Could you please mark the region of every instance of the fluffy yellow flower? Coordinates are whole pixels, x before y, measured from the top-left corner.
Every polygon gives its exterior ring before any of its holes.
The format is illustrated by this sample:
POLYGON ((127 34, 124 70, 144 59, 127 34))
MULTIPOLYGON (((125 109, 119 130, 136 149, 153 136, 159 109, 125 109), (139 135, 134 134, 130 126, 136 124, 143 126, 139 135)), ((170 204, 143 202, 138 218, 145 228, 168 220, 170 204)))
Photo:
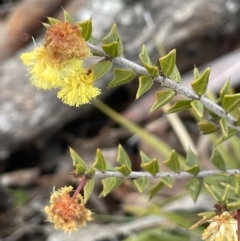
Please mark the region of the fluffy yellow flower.
POLYGON ((93 74, 91 73, 87 73, 87 71, 81 65, 77 68, 76 72, 71 75, 66 76, 64 80, 65 85, 61 87, 61 89, 58 93, 57 97, 61 99, 62 99, 63 103, 67 104, 71 106, 78 106, 89 103, 91 99, 93 99, 101 93, 100 89, 94 86, 93 74))
POLYGON ((52 60, 49 56, 44 46, 40 46, 42 47, 35 48, 32 52, 24 53, 21 56, 24 65, 28 66, 28 70, 30 75, 30 79, 33 85, 40 89, 44 89, 45 90, 59 87, 63 85, 63 78, 75 71, 71 66, 75 66, 75 59, 73 59, 59 63, 52 60))
POLYGON ((202 235, 202 239, 208 241, 238 241, 237 232, 237 220, 233 218, 231 214, 227 211, 224 211, 220 216, 216 216, 211 219, 210 221, 210 225, 205 229, 203 234, 202 235))
POLYGON ((94 86, 93 74, 84 69, 82 59, 89 57, 91 54, 90 50, 82 36, 82 30, 78 23, 54 21, 50 21, 51 25, 45 25, 47 30, 44 41, 44 46, 36 48, 31 52, 22 54, 21 58, 23 62, 28 67, 31 83, 37 87, 37 88, 47 90, 47 89, 60 88, 58 94, 58 98, 62 99, 63 102, 71 106, 78 106, 89 103, 91 99, 93 99, 100 94, 100 89, 94 86))
POLYGON ((73 191, 73 187, 69 186, 70 187, 64 187, 57 191, 53 192, 50 198, 50 205, 45 207, 44 211, 48 214, 48 220, 55 224, 55 228, 64 230, 65 232, 69 232, 76 231, 78 225, 86 225, 86 221, 91 220, 91 211, 87 209, 84 205, 82 196, 78 193, 74 198, 69 195, 73 191))

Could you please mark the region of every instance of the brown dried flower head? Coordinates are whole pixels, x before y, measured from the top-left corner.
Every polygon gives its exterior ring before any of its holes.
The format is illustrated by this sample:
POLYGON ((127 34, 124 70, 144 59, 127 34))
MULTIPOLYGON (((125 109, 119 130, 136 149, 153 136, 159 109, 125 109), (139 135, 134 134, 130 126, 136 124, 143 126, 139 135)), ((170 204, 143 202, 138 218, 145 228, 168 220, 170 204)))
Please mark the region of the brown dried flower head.
POLYGON ((48 220, 55 224, 55 229, 62 229, 66 232, 76 231, 78 225, 84 226, 88 220, 91 220, 91 211, 84 206, 82 195, 78 194, 73 199, 70 194, 74 188, 70 186, 68 187, 64 187, 57 191, 53 192, 50 198, 50 205, 45 207, 44 211, 48 214, 48 220))
POLYGON ((68 60, 75 57, 76 58, 84 59, 90 56, 90 50, 86 44, 86 43, 82 36, 82 30, 80 26, 76 23, 64 22, 58 22, 48 27, 45 38, 44 46, 48 53, 51 58, 60 63, 65 60, 68 60))

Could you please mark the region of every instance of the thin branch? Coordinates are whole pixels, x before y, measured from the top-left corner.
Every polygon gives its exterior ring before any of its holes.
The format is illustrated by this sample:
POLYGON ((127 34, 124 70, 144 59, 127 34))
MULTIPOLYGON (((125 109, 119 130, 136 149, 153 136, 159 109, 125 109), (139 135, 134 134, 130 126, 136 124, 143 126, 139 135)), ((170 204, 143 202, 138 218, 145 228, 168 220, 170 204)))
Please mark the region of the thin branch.
MULTIPOLYGON (((180 94, 190 99, 195 100, 200 100, 200 101, 203 105, 205 107, 220 117, 224 117, 227 120, 229 125, 237 131, 237 136, 240 137, 240 127, 236 126, 236 120, 232 115, 228 113, 220 106, 203 96, 199 96, 191 90, 185 87, 181 86, 177 83, 168 78, 167 78, 160 76, 155 78, 154 77, 154 81, 160 83, 169 88, 173 90, 178 94, 180 94)), ((150 75, 145 68, 141 66, 122 57, 117 57, 112 59, 112 63, 113 62, 127 68, 129 68, 133 70, 137 73, 141 75, 150 76, 150 75)), ((88 43, 87 43, 89 48, 95 53, 99 54, 101 56, 105 57, 109 57, 102 49, 92 44, 88 43)))
POLYGON ((187 172, 181 172, 177 173, 171 172, 160 172, 155 175, 153 175, 148 172, 132 172, 128 175, 126 176, 118 172, 108 171, 107 171, 103 173, 99 171, 96 171, 94 175, 94 177, 104 178, 111 177, 117 177, 121 178, 134 179, 142 177, 153 178, 167 177, 167 176, 172 178, 173 179, 186 179, 194 177, 200 178, 222 174, 227 174, 231 175, 240 174, 240 170, 234 169, 230 170, 224 171, 216 170, 209 170, 201 171, 195 176, 187 172))

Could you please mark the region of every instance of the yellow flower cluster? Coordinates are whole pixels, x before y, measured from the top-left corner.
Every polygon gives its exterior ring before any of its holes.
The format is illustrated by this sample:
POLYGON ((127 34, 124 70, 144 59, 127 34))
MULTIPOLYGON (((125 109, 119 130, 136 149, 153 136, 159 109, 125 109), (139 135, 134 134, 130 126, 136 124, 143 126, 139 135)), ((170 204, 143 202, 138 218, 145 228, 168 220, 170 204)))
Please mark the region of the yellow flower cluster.
POLYGON ((57 191, 53 192, 50 198, 50 205, 45 207, 44 211, 48 214, 48 221, 54 223, 56 229, 61 229, 65 231, 65 232, 69 232, 76 231, 78 225, 84 226, 87 221, 91 220, 91 211, 84 206, 82 195, 78 194, 74 198, 69 195, 73 191, 73 187, 69 186, 70 187, 64 187, 57 191))
POLYGON ((237 232, 237 220, 233 218, 231 214, 227 211, 224 211, 219 217, 218 215, 214 217, 210 220, 210 225, 205 229, 203 234, 202 235, 202 239, 206 241, 238 241, 237 232))
POLYGON ((77 23, 63 22, 58 22, 48 27, 45 38, 44 46, 37 47, 31 52, 22 54, 21 57, 24 65, 28 66, 28 70, 30 75, 30 80, 37 88, 47 90, 55 88, 61 88, 57 96, 66 104, 73 106, 78 106, 89 103, 91 100, 100 94, 100 89, 94 86, 94 81, 93 74, 84 68, 82 59, 84 59, 90 56, 90 50, 87 46, 84 39, 82 37, 81 29, 77 23))

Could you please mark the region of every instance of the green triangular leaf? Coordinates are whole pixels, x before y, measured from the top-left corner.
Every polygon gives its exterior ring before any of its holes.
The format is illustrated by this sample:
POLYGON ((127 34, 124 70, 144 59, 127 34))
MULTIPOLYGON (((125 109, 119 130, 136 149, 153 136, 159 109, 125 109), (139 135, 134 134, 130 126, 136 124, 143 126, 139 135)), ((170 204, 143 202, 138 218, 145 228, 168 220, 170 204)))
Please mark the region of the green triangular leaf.
POLYGON ((71 157, 73 161, 73 166, 77 166, 78 170, 79 171, 75 173, 77 174, 81 174, 85 172, 88 167, 86 163, 84 161, 73 149, 69 147, 71 157))
POLYGON ((76 23, 75 19, 65 10, 63 8, 64 14, 64 22, 76 23))
POLYGON ((123 180, 122 178, 112 177, 107 177, 109 178, 102 179, 103 189, 99 196, 100 197, 104 197, 118 187, 122 184, 123 180))
POLYGON ((234 110, 239 105, 240 101, 240 93, 236 94, 228 94, 224 95, 222 105, 224 109, 228 112, 230 112, 234 110))
POLYGON ((50 25, 53 25, 57 23, 60 23, 61 21, 57 19, 49 17, 47 17, 48 21, 49 21, 50 25))
POLYGON ((112 88, 126 83, 131 81, 132 80, 136 77, 136 73, 133 70, 129 69, 121 69, 115 68, 114 71, 114 76, 112 81, 108 84, 107 88, 112 88))
POLYGON ((94 175, 96 171, 94 168, 91 167, 89 168, 85 171, 84 175, 92 178, 94 175))
POLYGON ((93 162, 93 167, 94 167, 99 170, 99 171, 104 172, 107 170, 107 164, 105 159, 100 149, 97 149, 96 155, 96 159, 94 163, 93 162))
POLYGON ((202 121, 198 123, 198 127, 200 130, 202 135, 203 134, 208 134, 216 132, 218 129, 218 128, 215 123, 204 121, 202 121))
POLYGON ((123 175, 128 176, 131 172, 132 171, 130 167, 129 167, 125 164, 121 165, 123 166, 117 167, 116 166, 116 170, 123 174, 123 175))
POLYGON ((141 177, 132 181, 134 182, 134 183, 140 193, 141 193, 145 190, 149 183, 149 179, 146 177, 141 177))
POLYGON ((181 111, 186 110, 191 108, 191 102, 193 101, 189 100, 177 100, 174 104, 174 105, 169 108, 166 113, 168 114, 173 113, 179 111, 181 111))
POLYGON ((199 161, 196 155, 194 154, 190 148, 189 148, 187 152, 186 163, 186 164, 188 167, 184 170, 194 175, 197 175, 199 173, 200 169, 199 165, 199 161))
POLYGON ((228 135, 228 123, 226 119, 227 118, 224 118, 222 117, 219 122, 220 124, 221 129, 223 134, 223 136, 227 137, 228 135))
POLYGON ((105 75, 111 70, 112 66, 112 65, 111 61, 103 61, 105 62, 100 62, 92 65, 91 67, 92 73, 93 71, 94 80, 95 82, 98 78, 99 79, 105 75))
POLYGON ((171 90, 162 90, 164 91, 160 91, 156 92, 156 100, 152 107, 151 106, 150 112, 152 112, 168 103, 169 102, 174 98, 176 94, 175 91, 171 90))
POLYGON ((216 149, 214 149, 211 156, 210 160, 213 164, 214 165, 219 169, 222 170, 226 170, 226 168, 224 160, 222 156, 218 150, 216 149))
POLYGON ((200 169, 199 164, 195 164, 195 165, 185 168, 185 171, 188 172, 193 175, 197 175, 199 173, 200 169))
POLYGON ((144 66, 146 65, 144 64, 148 64, 152 66, 153 65, 151 60, 147 52, 146 47, 145 45, 142 45, 142 49, 140 55, 139 53, 139 57, 144 66))
POLYGON ((131 162, 127 154, 121 145, 119 143, 118 149, 118 153, 117 162, 121 165, 126 165, 130 170, 131 168, 131 162))
POLYGON ((157 66, 152 66, 148 64, 145 64, 145 67, 149 74, 154 77, 158 77, 159 75, 159 70, 157 66))
POLYGON ((85 40, 86 41, 90 39, 92 34, 92 18, 89 19, 85 21, 79 22, 78 21, 78 25, 81 27, 82 31, 82 36, 85 40))
POLYGON ((147 163, 142 163, 141 166, 142 168, 153 175, 156 175, 159 171, 159 166, 158 161, 155 157, 154 159, 147 163))
POLYGON ((206 91, 208 84, 210 72, 211 71, 210 67, 208 68, 195 80, 191 83, 192 88, 196 94, 201 95, 203 95, 206 91))
POLYGON ((147 92, 152 86, 153 85, 153 81, 151 77, 145 76, 140 76, 139 79, 139 85, 138 90, 136 95, 136 99, 137 99, 147 92))
POLYGON ((197 80, 199 78, 200 74, 196 66, 194 66, 193 72, 194 80, 197 80))
POLYGON ((161 177, 159 178, 164 184, 170 188, 174 187, 173 186, 173 179, 169 176, 164 176, 166 177, 161 177))
POLYGON ((181 82, 181 76, 179 71, 176 65, 175 63, 173 71, 169 76, 169 78, 177 83, 181 82))
POLYGON ((140 151, 140 155, 142 163, 142 164, 151 162, 153 160, 151 158, 147 156, 144 152, 140 151))
POLYGON ((161 68, 161 70, 165 76, 169 77, 172 73, 174 69, 176 62, 176 49, 174 49, 171 51, 166 55, 160 58, 159 60, 161 68))
POLYGON ((191 178, 187 183, 185 187, 188 192, 193 200, 195 202, 196 202, 201 190, 203 181, 201 178, 191 178))
POLYGON ((180 164, 178 158, 178 156, 175 150, 172 150, 170 154, 170 156, 165 162, 164 160, 164 165, 168 167, 171 170, 175 172, 179 172, 180 170, 180 164))
POLYGON ((149 201, 155 196, 157 192, 161 190, 164 186, 164 183, 162 181, 158 181, 160 182, 152 188, 149 192, 150 192, 149 199, 149 201))
POLYGON ((118 26, 114 23, 111 29, 109 34, 105 37, 103 39, 103 43, 102 47, 103 49, 109 56, 113 57, 117 57, 123 54, 123 46, 117 27, 118 26))
POLYGON ((232 89, 230 85, 230 80, 228 79, 220 91, 220 102, 222 106, 223 102, 223 99, 226 94, 232 94, 232 89))
POLYGON ((94 187, 94 181, 93 179, 89 179, 84 187, 84 204, 86 204, 90 197, 93 191, 94 187))
POLYGON ((202 104, 199 100, 195 100, 191 102, 191 105, 196 114, 201 118, 203 118, 203 111, 204 109, 202 104))
POLYGON ((151 59, 150 59, 145 46, 144 44, 142 47, 141 54, 140 52, 139 57, 144 66, 147 70, 149 74, 155 77, 159 76, 159 70, 157 66, 153 66, 151 59))
POLYGON ((119 43, 120 45, 119 41, 114 41, 114 42, 107 44, 103 44, 102 47, 105 52, 106 53, 110 56, 114 58, 119 56, 121 55, 119 51, 119 43))

